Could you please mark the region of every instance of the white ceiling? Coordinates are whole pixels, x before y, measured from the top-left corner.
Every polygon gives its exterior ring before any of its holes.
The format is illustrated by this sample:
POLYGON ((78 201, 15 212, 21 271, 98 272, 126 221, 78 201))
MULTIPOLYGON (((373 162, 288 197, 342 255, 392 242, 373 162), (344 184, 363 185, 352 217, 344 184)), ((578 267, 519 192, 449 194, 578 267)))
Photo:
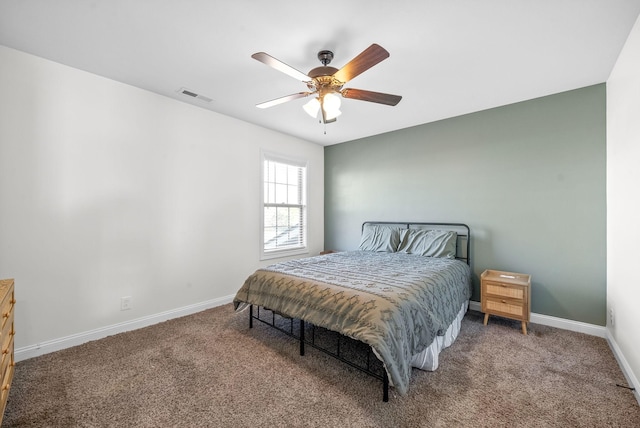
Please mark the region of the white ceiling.
POLYGON ((0 0, 0 44, 282 132, 325 146, 559 92, 605 82, 640 11, 640 0, 341 0, 226 0, 0 0), (305 73, 321 64, 316 57, 318 51, 326 48, 336 53, 332 66, 339 68, 374 42, 389 50, 391 56, 344 86, 402 95, 402 101, 395 107, 343 98, 342 115, 335 124, 321 125, 302 110, 305 98, 266 109, 257 109, 254 104, 306 90, 306 85, 251 58, 252 53, 263 51, 305 73), (190 98, 176 92, 183 87, 213 99, 210 103, 190 98))

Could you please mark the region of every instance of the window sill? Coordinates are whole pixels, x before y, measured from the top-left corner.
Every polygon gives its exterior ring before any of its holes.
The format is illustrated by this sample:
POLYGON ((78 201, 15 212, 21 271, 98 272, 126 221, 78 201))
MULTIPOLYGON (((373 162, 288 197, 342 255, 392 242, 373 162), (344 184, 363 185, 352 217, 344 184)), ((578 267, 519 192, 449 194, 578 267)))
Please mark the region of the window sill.
POLYGON ((277 251, 266 253, 262 253, 260 259, 261 260, 268 260, 280 258, 284 258, 292 256, 302 255, 309 254, 308 248, 300 248, 302 249, 286 250, 277 251))

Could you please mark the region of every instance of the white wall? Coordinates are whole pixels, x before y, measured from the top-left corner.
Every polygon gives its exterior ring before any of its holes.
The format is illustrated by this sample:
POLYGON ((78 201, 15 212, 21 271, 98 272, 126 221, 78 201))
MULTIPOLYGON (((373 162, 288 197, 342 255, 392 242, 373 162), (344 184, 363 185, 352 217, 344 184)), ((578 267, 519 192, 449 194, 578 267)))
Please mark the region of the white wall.
POLYGON ((640 180, 640 21, 637 21, 607 82, 607 278, 607 299, 608 311, 613 310, 614 322, 608 317, 607 327, 611 336, 626 360, 626 367, 637 389, 640 376, 640 313, 638 309, 640 302, 640 277, 638 273, 638 263, 640 259, 640 193, 638 189, 640 180))
POLYGON ((219 298, 231 297, 250 273, 264 263, 259 262, 260 149, 309 159, 309 247, 314 254, 323 249, 323 151, 322 147, 50 61, 0 46, 0 277, 16 279, 16 348, 24 347, 219 298), (132 296, 133 310, 120 311, 121 296, 132 296))

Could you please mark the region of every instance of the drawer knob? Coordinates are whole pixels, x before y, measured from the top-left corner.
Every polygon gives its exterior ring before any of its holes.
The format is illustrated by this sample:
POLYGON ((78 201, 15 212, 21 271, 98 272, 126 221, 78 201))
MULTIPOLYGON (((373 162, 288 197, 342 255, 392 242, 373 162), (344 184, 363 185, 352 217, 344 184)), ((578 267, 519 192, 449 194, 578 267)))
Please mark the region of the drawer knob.
POLYGON ((504 300, 500 301, 503 303, 506 303, 506 301, 504 300))

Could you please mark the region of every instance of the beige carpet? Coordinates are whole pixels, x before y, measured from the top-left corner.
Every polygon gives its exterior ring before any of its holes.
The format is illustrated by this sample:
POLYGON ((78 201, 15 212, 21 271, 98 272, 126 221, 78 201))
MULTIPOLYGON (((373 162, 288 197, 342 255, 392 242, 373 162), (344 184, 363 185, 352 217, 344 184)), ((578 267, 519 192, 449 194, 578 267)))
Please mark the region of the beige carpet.
POLYGON ((7 427, 244 427, 254 426, 315 427, 640 427, 640 408, 631 391, 615 385, 627 383, 604 339, 531 324, 529 336, 521 335, 518 323, 492 317, 488 326, 483 326, 480 314, 470 311, 464 319, 460 338, 441 355, 440 368, 433 373, 414 370, 408 396, 398 396, 392 388, 389 403, 381 402, 381 382, 349 367, 309 347, 305 356, 300 358, 296 342, 262 324, 248 330, 247 312, 235 313, 230 304, 143 329, 114 336, 18 363, 3 424, 7 427))

